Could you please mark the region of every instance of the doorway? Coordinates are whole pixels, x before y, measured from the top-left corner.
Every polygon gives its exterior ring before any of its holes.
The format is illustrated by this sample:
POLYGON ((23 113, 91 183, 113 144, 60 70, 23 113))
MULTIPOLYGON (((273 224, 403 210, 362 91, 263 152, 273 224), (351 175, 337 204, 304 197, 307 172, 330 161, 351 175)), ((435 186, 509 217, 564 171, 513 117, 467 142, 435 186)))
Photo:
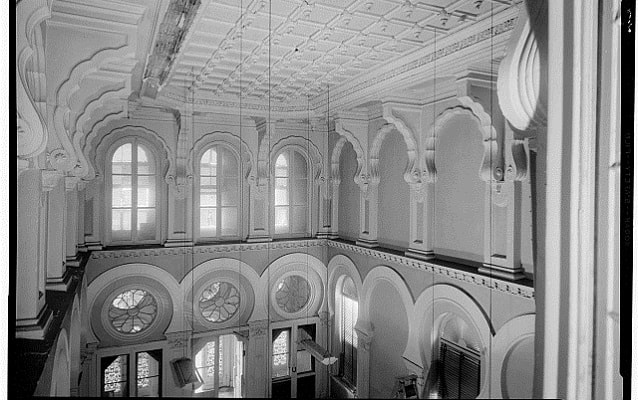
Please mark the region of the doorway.
POLYGON ((222 398, 241 398, 244 394, 244 349, 243 342, 237 339, 235 333, 211 337, 201 338, 195 342, 195 366, 204 383, 194 391, 198 396, 222 398))
POLYGON ((291 324, 289 321, 285 323, 273 324, 271 331, 270 353, 271 357, 271 398, 316 398, 316 373, 315 360, 310 353, 298 345, 299 341, 306 339, 316 340, 316 322, 311 323, 307 321, 291 324))

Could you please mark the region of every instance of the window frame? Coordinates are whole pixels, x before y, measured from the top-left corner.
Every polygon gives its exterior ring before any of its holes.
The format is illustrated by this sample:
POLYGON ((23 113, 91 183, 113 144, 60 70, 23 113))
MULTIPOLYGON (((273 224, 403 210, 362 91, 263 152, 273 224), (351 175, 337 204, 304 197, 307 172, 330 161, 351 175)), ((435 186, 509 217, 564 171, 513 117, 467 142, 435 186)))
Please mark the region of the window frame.
POLYGON ((338 377, 347 385, 356 390, 357 386, 358 340, 358 338, 355 327, 359 317, 359 294, 354 280, 351 276, 343 274, 340 278, 337 283, 335 294, 335 307, 336 313, 335 317, 336 321, 337 335, 339 346, 339 354, 338 377), (345 363, 342 357, 345 357, 345 336, 344 315, 345 311, 344 298, 351 298, 343 293, 343 288, 347 279, 350 279, 357 295, 356 303, 357 309, 357 318, 352 322, 354 356, 351 361, 353 367, 352 376, 352 381, 346 378, 344 368, 345 363))
POLYGON ((104 370, 102 367, 102 360, 109 357, 126 356, 127 360, 126 387, 126 397, 138 397, 137 386, 138 377, 137 374, 137 357, 139 353, 148 352, 146 353, 157 352, 160 356, 158 370, 158 389, 159 397, 164 396, 165 378, 164 368, 166 367, 164 350, 163 346, 156 342, 145 344, 112 348, 102 350, 98 355, 98 363, 99 373, 97 377, 97 396, 104 397, 104 370))
POLYGON ((272 165, 270 173, 272 185, 270 200, 271 204, 270 208, 271 212, 270 220, 271 236, 274 238, 304 238, 312 236, 313 228, 311 225, 311 217, 313 204, 312 201, 313 190, 311 177, 313 176, 312 165, 307 154, 300 148, 294 145, 290 145, 284 147, 274 154, 271 165, 272 165), (306 221, 306 228, 304 232, 293 232, 293 227, 292 223, 293 217, 293 207, 302 207, 293 203, 293 186, 292 181, 294 178, 294 171, 292 168, 292 163, 293 153, 297 153, 304 159, 306 167, 306 194, 305 203, 306 211, 305 215, 306 221), (275 205, 275 192, 277 175, 276 174, 276 163, 280 156, 287 152, 288 172, 287 180, 288 194, 288 204, 280 206, 275 205), (277 233, 275 228, 276 212, 276 207, 287 207, 288 213, 288 228, 287 232, 281 233, 277 233))
POLYGON ((244 182, 241 175, 242 167, 240 163, 241 159, 238 152, 231 146, 219 141, 213 141, 202 147, 197 153, 194 161, 195 181, 195 189, 193 192, 193 227, 194 239, 196 243, 210 243, 227 241, 240 240, 243 236, 243 224, 244 182), (201 233, 201 180, 201 160, 208 150, 219 148, 228 151, 235 159, 237 167, 236 173, 237 187, 237 202, 235 206, 237 210, 236 231, 237 235, 222 235, 221 226, 221 213, 222 207, 219 186, 219 171, 215 176, 217 189, 216 202, 216 213, 217 227, 215 236, 202 236, 201 233))
MULTIPOLYGON (((163 217, 164 211, 162 206, 164 197, 164 186, 161 179, 162 169, 162 164, 156 148, 152 143, 138 136, 127 136, 116 141, 111 144, 105 158, 105 178, 104 187, 105 221, 104 225, 105 237, 105 244, 112 246, 120 246, 146 244, 159 244, 162 240, 163 217), (154 175, 141 175, 144 176, 154 176, 155 190, 155 239, 137 240, 137 226, 133 222, 133 212, 131 218, 131 240, 114 240, 112 227, 113 219, 113 171, 113 157, 116 151, 122 146, 129 143, 132 145, 132 167, 130 176, 133 177, 131 183, 132 192, 136 192, 138 185, 137 181, 139 177, 137 163, 137 148, 141 145, 143 149, 147 152, 152 159, 154 167, 154 175)), ((133 200, 133 195, 131 209, 137 212, 138 206, 133 200)))

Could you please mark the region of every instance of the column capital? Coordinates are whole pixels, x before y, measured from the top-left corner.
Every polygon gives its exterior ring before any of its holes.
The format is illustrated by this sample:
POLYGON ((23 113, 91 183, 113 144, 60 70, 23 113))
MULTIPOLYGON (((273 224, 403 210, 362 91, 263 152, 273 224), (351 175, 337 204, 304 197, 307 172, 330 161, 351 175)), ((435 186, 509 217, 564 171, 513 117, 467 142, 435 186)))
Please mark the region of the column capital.
POLYGON ((266 335, 268 331, 269 321, 267 320, 258 320, 256 321, 251 321, 247 324, 249 324, 249 338, 264 336, 266 335))
POLYGON ((174 332, 169 332, 165 333, 165 334, 169 348, 172 349, 184 348, 188 346, 189 339, 191 338, 192 332, 190 331, 178 331, 174 332))
POLYGON ((59 182, 64 176, 62 173, 56 170, 42 170, 42 189, 44 192, 53 190, 57 186, 59 182))

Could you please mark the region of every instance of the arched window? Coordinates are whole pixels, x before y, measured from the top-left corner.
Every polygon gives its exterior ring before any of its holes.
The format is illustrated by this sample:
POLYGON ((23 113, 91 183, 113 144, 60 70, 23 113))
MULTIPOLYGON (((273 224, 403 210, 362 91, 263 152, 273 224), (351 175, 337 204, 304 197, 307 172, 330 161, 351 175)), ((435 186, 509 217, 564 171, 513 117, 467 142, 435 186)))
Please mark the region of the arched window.
POLYGON ((293 149, 287 149, 280 153, 276 159, 274 172, 275 180, 274 203, 274 235, 307 235, 309 232, 308 213, 309 215, 308 198, 308 166, 306 158, 299 152, 293 149))
POLYGON ((339 373, 343 380, 352 386, 356 388, 357 368, 357 340, 356 333, 354 328, 358 318, 358 299, 356 287, 353 280, 346 275, 338 289, 336 295, 337 316, 339 331, 338 333, 340 342, 339 373))
POLYGON ((239 216, 240 186, 239 171, 237 158, 233 152, 222 146, 213 146, 204 152, 200 160, 199 169, 199 239, 209 239, 236 238, 239 234, 239 216))
POLYGON ((112 155, 110 166, 111 202, 110 207, 111 229, 111 241, 115 243, 125 243, 154 242, 158 240, 157 207, 157 166, 151 150, 136 139, 120 145, 112 155))

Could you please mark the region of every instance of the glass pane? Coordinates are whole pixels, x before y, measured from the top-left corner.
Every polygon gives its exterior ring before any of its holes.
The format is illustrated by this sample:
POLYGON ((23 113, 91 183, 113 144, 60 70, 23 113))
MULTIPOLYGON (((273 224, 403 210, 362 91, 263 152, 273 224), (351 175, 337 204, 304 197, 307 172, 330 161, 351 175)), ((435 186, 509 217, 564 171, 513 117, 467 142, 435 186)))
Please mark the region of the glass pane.
POLYGON ((112 207, 132 207, 132 176, 113 175, 112 178, 112 207))
POLYGON ((273 331, 273 338, 274 336, 272 351, 272 377, 280 377, 289 375, 289 336, 290 330, 286 329, 282 330, 273 331))
POLYGON ((217 224, 216 217, 216 208, 200 208, 200 236, 205 237, 211 237, 216 236, 216 228, 217 224))
POLYGON ((147 352, 142 352, 137 354, 137 368, 136 372, 137 380, 137 397, 160 397, 160 372, 161 366, 160 361, 147 352))
POLYGON ((224 177, 234 177, 238 176, 238 169, 237 160, 234 154, 230 151, 226 149, 220 149, 222 157, 222 173, 224 177))
POLYGON ((112 234, 113 240, 131 240, 131 218, 132 216, 131 209, 112 209, 112 234))
POLYGON ((137 203, 138 207, 155 207, 155 176, 138 176, 138 194, 137 203))
POLYGON ((287 205, 282 207, 275 207, 275 233, 288 233, 289 222, 288 213, 289 211, 287 205))
POLYGON ((214 148, 212 148, 205 152, 201 159, 200 166, 200 176, 214 176, 218 173, 216 172, 217 162, 217 153, 214 148))
POLYGON ((292 197, 293 205, 306 205, 308 200, 308 196, 307 179, 300 179, 298 178, 293 180, 292 197))
POLYGON ((224 178, 221 182, 221 189, 220 187, 221 195, 221 205, 224 206, 238 205, 239 190, 237 178, 224 178))
POLYGON ((155 168, 154 161, 150 152, 149 152, 141 146, 138 145, 137 150, 137 174, 155 174, 155 168))
POLYGON ((148 209, 139 209, 137 216, 137 240, 151 240, 156 238, 156 233, 155 208, 150 208, 148 209))
POLYGON ((104 365, 104 358, 102 362, 103 376, 103 390, 102 397, 124 397, 128 396, 128 387, 127 383, 128 369, 128 356, 122 355, 115 358, 109 365, 104 365))
MULTIPOLYGON (((316 370, 315 369, 315 363, 313 358, 308 351, 302 349, 297 351, 297 373, 302 373, 316 370)), ((316 340, 316 326, 312 324, 298 327, 298 342, 305 339, 316 340)))
POLYGON ((132 143, 126 143, 121 146, 117 149, 113 155, 112 162, 112 174, 132 174, 132 143))
POLYGON ((275 205, 289 205, 288 192, 288 178, 275 178, 275 205))
POLYGON ((293 233, 306 233, 308 230, 308 222, 307 207, 292 207, 293 212, 292 219, 292 229, 293 233))
POLYGON ((287 157, 285 153, 281 153, 278 157, 275 164, 275 176, 278 177, 285 177, 289 176, 288 166, 288 162, 287 157))
POLYGON ((221 234, 224 236, 236 236, 238 231, 238 225, 237 220, 238 215, 236 207, 223 207, 221 210, 221 234))
POLYGON ((207 207, 215 207, 217 204, 217 199, 216 194, 217 190, 216 187, 208 186, 202 186, 200 189, 200 206, 207 207))
POLYGON ((307 163, 305 157, 297 151, 293 151, 293 166, 292 170, 295 177, 307 177, 307 163))

